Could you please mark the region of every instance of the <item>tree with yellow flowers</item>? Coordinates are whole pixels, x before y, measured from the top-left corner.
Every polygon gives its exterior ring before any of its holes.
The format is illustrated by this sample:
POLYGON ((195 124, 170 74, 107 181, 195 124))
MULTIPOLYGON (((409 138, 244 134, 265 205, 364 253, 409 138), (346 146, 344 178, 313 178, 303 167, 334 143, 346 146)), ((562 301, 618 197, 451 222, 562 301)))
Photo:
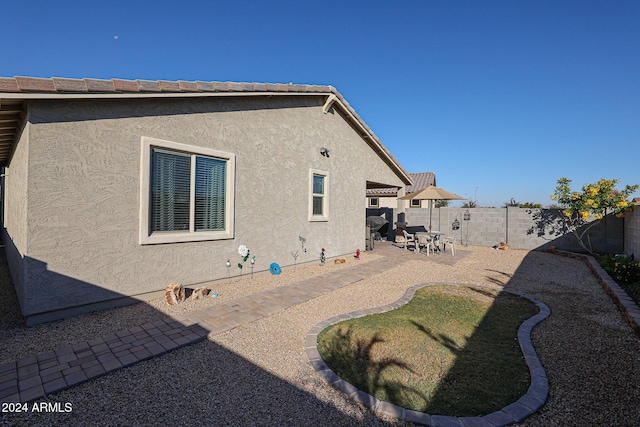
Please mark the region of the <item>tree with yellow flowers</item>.
POLYGON ((556 188, 550 198, 562 206, 562 219, 567 230, 576 236, 581 247, 591 254, 594 254, 588 239, 590 229, 596 225, 608 214, 614 214, 618 217, 624 217, 624 213, 631 210, 632 203, 628 201, 630 195, 639 189, 640 185, 626 185, 624 190, 617 190, 615 187, 619 180, 600 179, 597 183, 587 184, 582 187, 582 192, 571 190, 571 180, 563 177, 558 180, 556 188), (595 217, 594 221, 589 222, 589 217, 595 217), (587 237, 587 242, 583 241, 587 237))

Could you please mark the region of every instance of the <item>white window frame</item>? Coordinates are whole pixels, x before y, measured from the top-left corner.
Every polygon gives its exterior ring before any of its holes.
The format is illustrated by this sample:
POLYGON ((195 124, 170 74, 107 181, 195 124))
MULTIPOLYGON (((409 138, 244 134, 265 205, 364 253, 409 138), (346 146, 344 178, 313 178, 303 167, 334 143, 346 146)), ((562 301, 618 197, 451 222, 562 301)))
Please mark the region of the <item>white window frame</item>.
MULTIPOLYGON (((143 245, 185 242, 191 242, 228 239, 234 238, 235 154, 207 148, 142 136, 141 141, 140 191, 139 228, 139 243, 143 245), (154 148, 165 149, 188 154, 194 156, 201 156, 210 157, 226 161, 225 210, 225 230, 219 231, 193 231, 193 224, 190 231, 150 232, 151 200, 150 201, 152 150, 154 148)), ((191 222, 193 222, 194 196, 194 183, 195 175, 194 166, 195 162, 192 161, 192 193, 190 206, 191 212, 191 222)))
POLYGON ((309 169, 309 195, 308 218, 309 222, 314 222, 329 221, 329 173, 326 171, 315 169, 309 169), (313 181, 314 175, 322 176, 324 179, 324 194, 322 195, 323 199, 323 215, 313 215, 313 199, 314 195, 313 190, 313 181))
POLYGON ((368 198, 369 202, 369 207, 374 208, 379 208, 380 204, 380 199, 377 197, 370 197, 368 198), (376 202, 375 204, 371 201, 375 200, 376 202))
POLYGON ((410 207, 413 208, 421 208, 422 206, 422 200, 418 199, 410 199, 410 207), (418 202, 417 205, 414 205, 415 200, 416 201, 418 202))

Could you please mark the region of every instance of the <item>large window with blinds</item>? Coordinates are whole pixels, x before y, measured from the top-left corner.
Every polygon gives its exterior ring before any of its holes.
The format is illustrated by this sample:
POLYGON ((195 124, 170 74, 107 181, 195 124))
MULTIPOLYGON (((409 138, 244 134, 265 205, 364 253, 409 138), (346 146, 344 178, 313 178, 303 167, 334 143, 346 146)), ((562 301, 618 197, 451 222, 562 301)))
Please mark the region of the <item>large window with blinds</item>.
POLYGON ((147 196, 140 204, 147 209, 141 209, 141 222, 140 239, 142 244, 157 243, 165 243, 232 238, 233 179, 235 156, 229 153, 149 138, 143 138, 143 165, 142 194, 147 196))

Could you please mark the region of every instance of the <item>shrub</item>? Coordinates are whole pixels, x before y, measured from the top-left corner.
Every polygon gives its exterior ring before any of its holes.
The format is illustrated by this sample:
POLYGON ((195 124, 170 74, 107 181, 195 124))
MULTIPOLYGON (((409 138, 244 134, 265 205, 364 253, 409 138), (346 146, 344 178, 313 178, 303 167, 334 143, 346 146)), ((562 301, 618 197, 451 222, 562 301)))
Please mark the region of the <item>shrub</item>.
POLYGON ((605 255, 600 257, 599 261, 604 270, 619 284, 628 285, 632 285, 636 289, 640 288, 640 262, 625 256, 605 255))

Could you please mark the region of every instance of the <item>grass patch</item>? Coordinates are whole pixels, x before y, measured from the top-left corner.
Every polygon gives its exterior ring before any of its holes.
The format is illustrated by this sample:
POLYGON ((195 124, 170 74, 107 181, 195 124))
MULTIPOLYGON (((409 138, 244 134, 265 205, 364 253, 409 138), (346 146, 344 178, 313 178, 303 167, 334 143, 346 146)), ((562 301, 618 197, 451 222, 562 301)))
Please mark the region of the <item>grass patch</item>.
POLYGON ((509 405, 526 393, 530 382, 529 371, 519 347, 517 330, 521 323, 538 312, 538 307, 528 300, 510 294, 459 286, 432 286, 419 289, 408 304, 392 311, 344 321, 328 327, 318 335, 318 349, 323 359, 341 378, 377 398, 405 408, 437 415, 464 416, 483 416, 509 405))

